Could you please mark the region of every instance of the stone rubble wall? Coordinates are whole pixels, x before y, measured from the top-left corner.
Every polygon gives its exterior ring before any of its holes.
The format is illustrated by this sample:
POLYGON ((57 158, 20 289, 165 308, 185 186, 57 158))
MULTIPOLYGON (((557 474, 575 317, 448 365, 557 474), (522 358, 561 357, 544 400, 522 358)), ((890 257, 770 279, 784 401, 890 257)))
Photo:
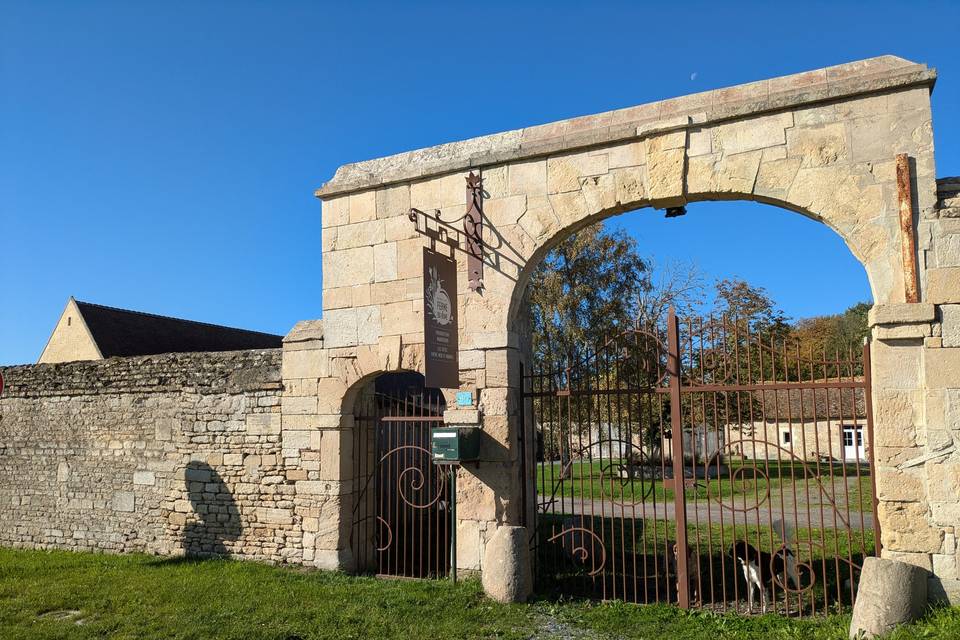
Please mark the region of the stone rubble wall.
POLYGON ((168 555, 222 553, 260 561, 300 563, 303 559, 303 517, 295 510, 294 490, 283 462, 280 439, 281 349, 210 353, 188 353, 3 368, 6 386, 0 399, 0 544, 19 547, 154 553, 168 555))

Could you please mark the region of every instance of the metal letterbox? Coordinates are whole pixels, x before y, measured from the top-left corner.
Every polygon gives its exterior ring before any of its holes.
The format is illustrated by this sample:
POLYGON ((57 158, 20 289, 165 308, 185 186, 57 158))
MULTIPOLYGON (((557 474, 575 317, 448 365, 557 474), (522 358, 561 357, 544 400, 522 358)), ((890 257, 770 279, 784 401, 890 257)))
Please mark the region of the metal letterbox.
POLYGON ((475 427, 441 427, 432 429, 432 453, 434 462, 457 462, 477 460, 479 454, 480 430, 475 427))

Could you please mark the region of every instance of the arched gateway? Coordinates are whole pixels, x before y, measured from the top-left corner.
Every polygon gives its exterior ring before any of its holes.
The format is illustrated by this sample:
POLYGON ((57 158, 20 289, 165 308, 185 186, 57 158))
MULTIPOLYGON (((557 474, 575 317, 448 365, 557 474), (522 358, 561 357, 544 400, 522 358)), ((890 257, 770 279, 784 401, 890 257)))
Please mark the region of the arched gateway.
MULTIPOLYGON (((369 455, 353 450, 356 403, 364 388, 382 371, 424 371, 423 248, 429 246, 455 257, 460 277, 455 299, 459 318, 459 389, 475 393, 477 407, 445 411, 447 424, 479 426, 483 433, 479 461, 462 466, 457 493, 457 562, 460 569, 485 570, 494 559, 484 551, 498 526, 528 524, 531 501, 520 455, 534 448, 531 438, 521 439, 520 377, 525 355, 525 284, 542 256, 566 235, 594 221, 641 207, 671 208, 702 200, 733 199, 755 200, 795 211, 831 226, 865 267, 876 305, 872 313, 872 404, 875 423, 875 458, 883 554, 932 569, 935 589, 960 597, 955 527, 960 521, 960 379, 960 235, 945 182, 938 202, 929 96, 937 76, 932 69, 890 55, 827 68, 448 144, 344 166, 316 194, 323 202, 323 320, 300 323, 285 340, 282 432, 285 456, 302 459, 309 476, 296 483, 298 503, 327 523, 308 540, 317 567, 354 569, 351 532, 359 488, 356 466, 369 455), (482 289, 471 291, 466 238, 460 233, 470 191, 465 180, 471 172, 482 177, 482 289), (898 155, 903 178, 910 178, 898 191, 898 155)), ((457 405, 451 388, 445 404, 457 405)))

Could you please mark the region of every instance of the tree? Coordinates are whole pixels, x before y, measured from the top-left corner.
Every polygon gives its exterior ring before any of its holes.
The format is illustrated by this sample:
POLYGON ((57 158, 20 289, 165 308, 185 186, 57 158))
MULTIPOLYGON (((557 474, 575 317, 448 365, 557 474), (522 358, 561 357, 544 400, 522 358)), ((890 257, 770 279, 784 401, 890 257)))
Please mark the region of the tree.
POLYGON ((622 231, 608 231, 599 223, 570 236, 548 254, 530 280, 530 295, 534 358, 537 363, 559 365, 563 361, 576 361, 609 336, 633 324, 637 316, 637 304, 642 294, 650 288, 649 265, 637 254, 636 241, 622 231))
POLYGON ((715 303, 716 315, 725 316, 732 320, 745 321, 753 332, 770 336, 785 336, 789 329, 788 318, 769 296, 764 288, 752 285, 741 279, 720 279, 716 283, 716 298, 715 303))
MULTIPOLYGON (((793 326, 792 335, 799 347, 801 357, 807 360, 828 361, 832 360, 847 361, 858 361, 864 340, 870 334, 866 316, 872 306, 866 302, 860 302, 848 308, 841 314, 814 317, 802 319, 793 326)), ((837 372, 837 366, 822 365, 814 368, 808 374, 812 376, 862 374, 862 367, 858 366, 854 372, 842 370, 837 372)))

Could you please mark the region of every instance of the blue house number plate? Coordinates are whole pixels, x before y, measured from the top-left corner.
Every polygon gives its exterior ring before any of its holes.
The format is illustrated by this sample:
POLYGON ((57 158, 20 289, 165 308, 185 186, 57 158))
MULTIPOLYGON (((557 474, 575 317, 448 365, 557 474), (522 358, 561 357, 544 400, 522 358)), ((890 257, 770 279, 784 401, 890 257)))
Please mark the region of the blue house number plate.
POLYGON ((457 402, 457 405, 462 407, 467 406, 473 406, 473 396, 472 392, 468 391, 459 391, 456 398, 457 402))

